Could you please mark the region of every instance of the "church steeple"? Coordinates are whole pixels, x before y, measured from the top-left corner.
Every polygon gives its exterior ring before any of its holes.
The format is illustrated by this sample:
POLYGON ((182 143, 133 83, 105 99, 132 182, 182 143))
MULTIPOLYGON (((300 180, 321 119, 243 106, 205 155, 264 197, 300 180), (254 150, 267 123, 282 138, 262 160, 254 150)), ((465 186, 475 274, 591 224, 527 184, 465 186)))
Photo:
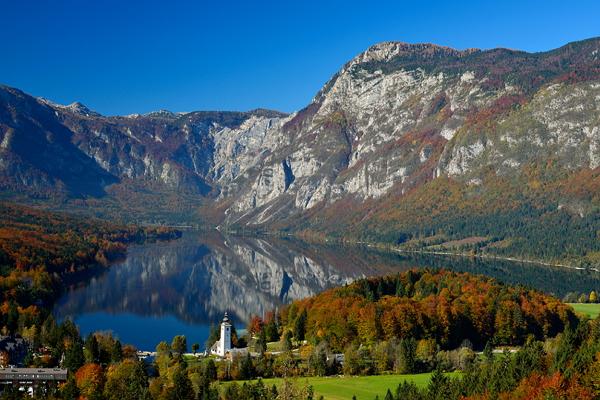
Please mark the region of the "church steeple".
POLYGON ((227 352, 232 349, 231 342, 231 338, 232 326, 227 312, 225 312, 221 325, 220 332, 220 339, 218 345, 217 354, 224 357, 227 352))

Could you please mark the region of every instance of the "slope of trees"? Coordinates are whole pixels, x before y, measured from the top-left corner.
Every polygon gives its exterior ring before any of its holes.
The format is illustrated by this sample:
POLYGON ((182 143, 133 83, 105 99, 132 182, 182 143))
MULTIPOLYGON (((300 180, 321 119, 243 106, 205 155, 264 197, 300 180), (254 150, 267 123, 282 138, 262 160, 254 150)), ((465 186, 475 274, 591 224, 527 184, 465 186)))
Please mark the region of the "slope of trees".
POLYGON ((529 340, 522 349, 513 354, 507 353, 495 356, 485 355, 470 365, 459 379, 450 379, 444 376, 439 369, 435 372, 427 389, 420 389, 410 383, 405 382, 399 385, 394 393, 390 392, 385 398, 393 400, 400 399, 425 400, 442 399, 446 400, 527 399, 533 400, 554 399, 597 399, 600 395, 600 335, 600 320, 583 321, 574 329, 568 329, 555 338, 544 342, 529 340))
POLYGON ((284 329, 292 332, 296 340, 306 339, 310 342, 317 343, 327 341, 332 348, 341 351, 351 344, 371 344, 394 338, 434 339, 442 348, 449 349, 457 348, 466 339, 477 348, 481 348, 490 341, 498 345, 519 345, 524 343, 528 337, 542 339, 555 336, 566 328, 576 323, 577 319, 572 309, 558 300, 534 290, 503 285, 490 278, 440 270, 410 270, 399 275, 359 280, 347 286, 326 291, 316 296, 295 302, 281 311, 280 316, 284 329))
POLYGON ((441 177, 403 194, 393 192, 378 201, 339 201, 325 209, 314 211, 310 218, 300 219, 291 227, 282 227, 310 239, 322 240, 327 237, 343 241, 365 241, 392 244, 411 250, 433 250, 432 245, 473 237, 482 237, 486 240, 451 249, 457 251, 549 261, 588 267, 600 267, 600 241, 598 237, 600 222, 600 171, 586 169, 567 171, 550 161, 525 165, 522 171, 514 176, 501 176, 491 171, 483 177, 480 185, 473 185, 455 179, 441 177))

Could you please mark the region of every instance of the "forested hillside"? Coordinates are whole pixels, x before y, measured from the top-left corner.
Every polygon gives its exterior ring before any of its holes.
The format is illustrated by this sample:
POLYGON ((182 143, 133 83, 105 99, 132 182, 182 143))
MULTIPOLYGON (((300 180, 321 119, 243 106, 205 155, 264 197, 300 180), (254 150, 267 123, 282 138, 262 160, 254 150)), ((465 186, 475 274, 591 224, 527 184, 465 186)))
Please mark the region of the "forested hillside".
POLYGON ((52 213, 12 204, 0 203, 0 329, 9 333, 34 326, 40 327, 48 314, 50 305, 62 288, 63 280, 76 273, 85 271, 93 267, 106 267, 112 261, 124 256, 128 244, 150 240, 165 240, 179 237, 180 232, 169 228, 145 228, 117 225, 98 220, 81 218, 58 213, 52 213))
POLYGON ((351 344, 371 344, 394 338, 411 338, 417 340, 432 339, 444 349, 455 349, 466 339, 480 350, 489 342, 498 345, 521 345, 529 338, 543 339, 555 336, 566 328, 575 325, 577 320, 572 309, 555 298, 530 289, 504 285, 490 278, 446 271, 411 270, 398 275, 360 280, 346 286, 329 290, 315 296, 294 302, 280 313, 282 324, 301 340, 305 338, 312 342, 327 341, 332 348, 341 351, 351 344))

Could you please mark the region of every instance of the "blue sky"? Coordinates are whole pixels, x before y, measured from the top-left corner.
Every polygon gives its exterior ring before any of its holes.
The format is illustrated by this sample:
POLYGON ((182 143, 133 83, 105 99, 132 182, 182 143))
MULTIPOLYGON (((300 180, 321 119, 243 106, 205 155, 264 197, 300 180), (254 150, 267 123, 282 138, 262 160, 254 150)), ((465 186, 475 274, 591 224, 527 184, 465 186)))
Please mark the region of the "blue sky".
POLYGON ((245 110, 261 107, 289 111, 300 109, 308 103, 321 86, 347 61, 374 43, 382 41, 430 42, 462 49, 472 47, 482 48, 505 47, 534 51, 548 50, 569 42, 600 35, 600 0, 561 1, 547 0, 461 1, 300 1, 296 2, 276 1, 141 1, 109 0, 95 1, 5 0, 0 7, 0 82, 61 103, 79 101, 106 115, 141 113, 163 108, 175 111, 210 110, 245 110))

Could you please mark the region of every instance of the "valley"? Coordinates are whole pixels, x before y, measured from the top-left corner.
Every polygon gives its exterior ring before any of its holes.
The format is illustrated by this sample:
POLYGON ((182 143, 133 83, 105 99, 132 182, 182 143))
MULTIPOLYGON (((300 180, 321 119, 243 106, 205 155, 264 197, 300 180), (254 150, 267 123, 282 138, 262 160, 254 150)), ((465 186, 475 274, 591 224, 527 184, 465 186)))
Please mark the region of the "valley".
POLYGON ((598 267, 598 158, 599 39, 588 39, 545 52, 532 53, 503 49, 461 51, 435 45, 394 42, 377 43, 345 64, 301 111, 290 114, 260 109, 246 112, 154 112, 143 115, 103 116, 76 102, 66 107, 3 85, 0 91, 0 187, 3 198, 54 209, 137 223, 176 223, 249 232, 278 232, 306 237, 397 244, 413 248, 452 242, 478 253, 524 258, 583 267, 598 267), (460 242, 471 237, 487 238, 475 243, 460 242))

